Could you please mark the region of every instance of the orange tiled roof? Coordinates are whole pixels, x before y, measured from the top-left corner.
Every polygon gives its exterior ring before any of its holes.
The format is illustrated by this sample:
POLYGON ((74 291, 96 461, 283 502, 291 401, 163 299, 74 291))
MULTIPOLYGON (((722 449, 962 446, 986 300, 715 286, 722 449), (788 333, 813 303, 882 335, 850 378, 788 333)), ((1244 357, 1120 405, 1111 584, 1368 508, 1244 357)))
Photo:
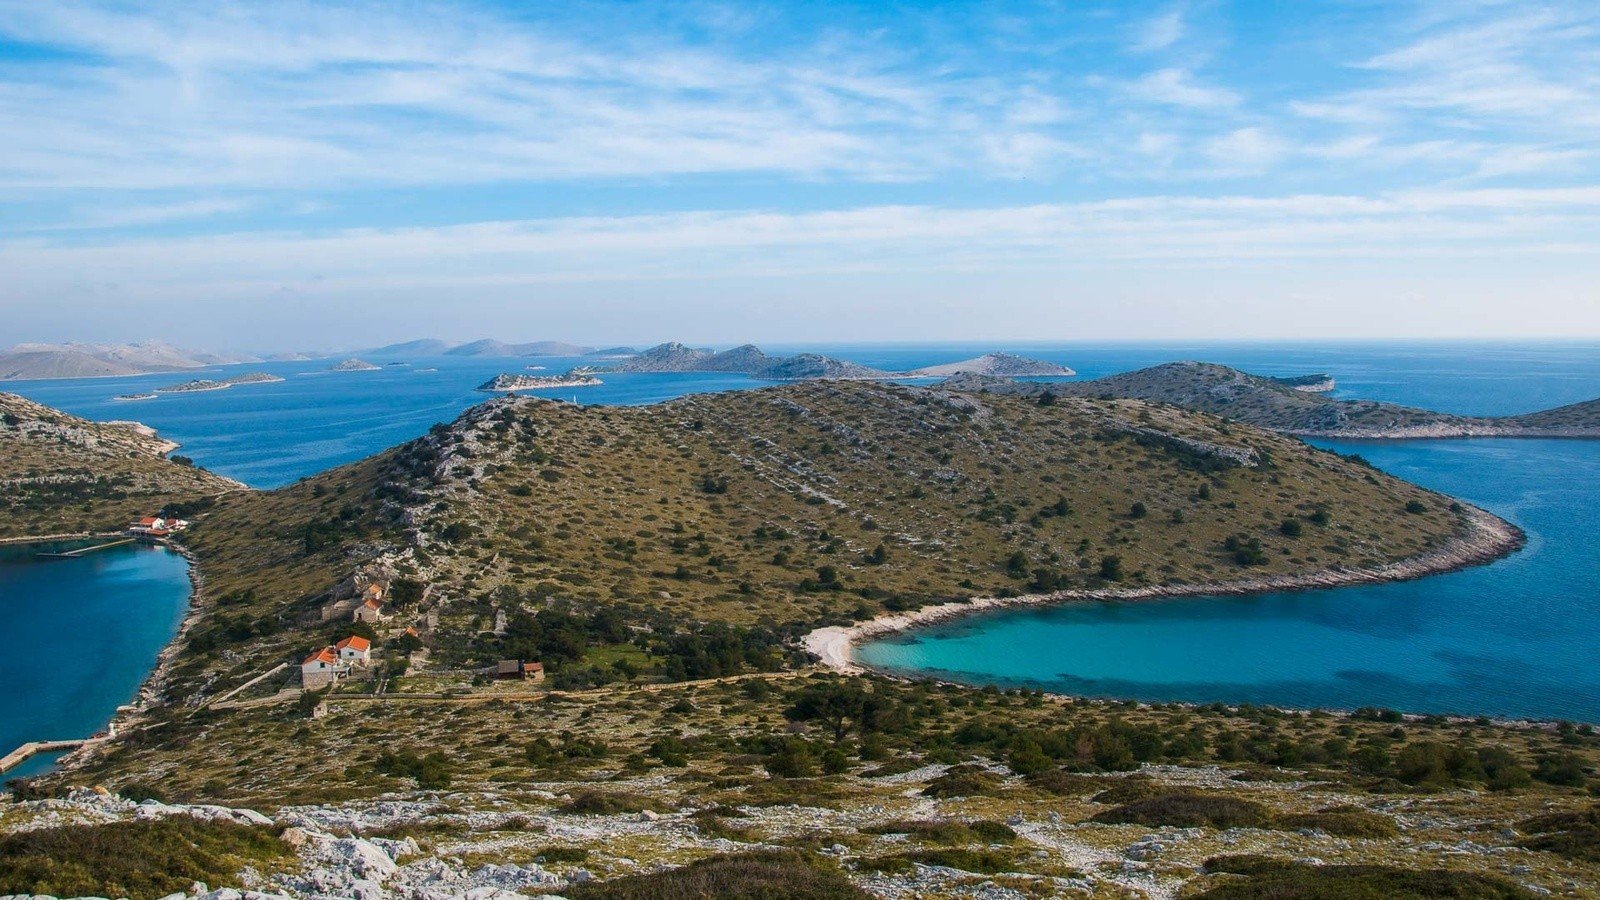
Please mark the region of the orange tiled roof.
POLYGON ((359 652, 364 652, 369 650, 371 645, 369 640, 363 637, 352 635, 340 641, 335 645, 335 649, 342 650, 347 647, 359 652))
POLYGON ((339 661, 337 655, 332 647, 325 647, 310 655, 303 661, 302 665, 308 665, 319 662, 330 664, 335 664, 339 661))

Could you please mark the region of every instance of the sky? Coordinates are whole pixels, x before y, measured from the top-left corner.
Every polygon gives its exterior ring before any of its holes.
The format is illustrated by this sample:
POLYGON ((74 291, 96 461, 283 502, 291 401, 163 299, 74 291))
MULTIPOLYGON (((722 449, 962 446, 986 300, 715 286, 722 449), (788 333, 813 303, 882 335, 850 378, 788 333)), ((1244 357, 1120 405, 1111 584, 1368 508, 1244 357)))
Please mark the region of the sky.
POLYGON ((118 2, 0 0, 0 342, 159 339, 221 350, 360 345, 425 336, 614 343, 776 341, 1600 337, 1600 4, 1406 0, 1307 2, 728 3, 118 2))

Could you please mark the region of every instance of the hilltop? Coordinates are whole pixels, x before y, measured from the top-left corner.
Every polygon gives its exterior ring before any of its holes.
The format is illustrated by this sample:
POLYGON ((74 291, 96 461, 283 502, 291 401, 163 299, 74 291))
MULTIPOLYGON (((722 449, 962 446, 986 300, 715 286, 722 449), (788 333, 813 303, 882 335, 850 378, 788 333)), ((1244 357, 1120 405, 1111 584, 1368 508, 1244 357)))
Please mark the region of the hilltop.
POLYGON ((166 456, 177 446, 158 437, 152 430, 133 422, 99 423, 72 416, 10 393, 0 393, 0 530, 0 538, 121 530, 132 520, 172 504, 193 505, 239 484, 166 456))
MULTIPOLYGON (((495 398, 395 449, 272 492, 225 495, 183 538, 205 577, 195 616, 150 689, 161 702, 124 721, 123 735, 23 791, 42 796, 87 783, 171 803, 248 804, 269 816, 147 804, 137 816, 225 819, 193 827, 254 872, 248 885, 308 895, 445 896, 502 890, 573 897, 1105 895, 1402 896, 1419 884, 1460 896, 1523 897, 1593 882, 1588 792, 1600 747, 1591 730, 1522 728, 1370 710, 1354 715, 1104 702, 818 671, 798 648, 802 633, 963 598, 1063 591, 1214 590, 1265 578, 1339 577, 1471 548, 1486 515, 1341 456, 1265 430, 1143 401, 1028 397, 832 380, 691 397, 646 407, 583 407, 529 398, 495 398), (331 690, 296 697, 293 678, 251 679, 356 630, 373 638, 374 663, 331 690), (497 681, 478 672, 502 659, 541 659, 547 682, 497 681), (352 626, 347 610, 369 585, 383 586, 392 619, 352 626)), ((86 792, 10 808, 6 828, 84 822, 59 839, 137 847, 132 806, 86 792)), ((226 866, 209 870, 210 885, 237 883, 226 866)))
POLYGON ((1507 417, 1462 416, 1377 401, 1336 399, 1306 387, 1322 385, 1327 376, 1311 376, 1307 379, 1280 379, 1253 375, 1222 365, 1198 362, 1176 362, 1088 381, 1042 384, 960 375, 943 383, 951 390, 1036 396, 1136 399, 1206 412, 1250 425, 1303 436, 1365 438, 1500 437, 1600 437, 1600 400, 1583 402, 1558 409, 1507 417))
POLYGON ((180 370, 261 360, 253 357, 186 351, 158 341, 116 345, 84 344, 18 344, 0 353, 0 380, 24 380, 121 376, 180 370))

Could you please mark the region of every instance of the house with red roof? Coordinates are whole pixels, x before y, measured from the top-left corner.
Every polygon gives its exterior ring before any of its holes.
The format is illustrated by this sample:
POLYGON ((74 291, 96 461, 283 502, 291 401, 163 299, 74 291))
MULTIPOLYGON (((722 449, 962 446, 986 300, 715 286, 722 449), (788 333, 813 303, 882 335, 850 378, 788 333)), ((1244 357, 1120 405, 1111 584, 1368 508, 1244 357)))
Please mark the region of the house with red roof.
POLYGON ((366 638, 355 635, 351 635, 336 643, 334 647, 340 663, 365 666, 371 661, 371 642, 366 638))
POLYGON ((340 652, 333 646, 326 646, 308 656, 301 664, 302 684, 305 689, 310 690, 330 685, 348 670, 348 666, 340 661, 340 652))

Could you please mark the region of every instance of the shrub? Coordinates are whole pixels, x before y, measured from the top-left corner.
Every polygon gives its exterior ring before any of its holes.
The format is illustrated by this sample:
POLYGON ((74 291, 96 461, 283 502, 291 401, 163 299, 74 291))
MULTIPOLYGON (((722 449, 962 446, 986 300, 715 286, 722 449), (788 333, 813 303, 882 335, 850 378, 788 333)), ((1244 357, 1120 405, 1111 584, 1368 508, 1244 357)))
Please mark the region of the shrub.
POLYGON ((1413 870, 1374 865, 1312 865, 1254 856, 1236 856, 1208 859, 1204 867, 1207 873, 1246 876, 1242 879, 1220 883, 1199 895, 1207 900, 1394 900, 1398 898, 1459 898, 1463 900, 1523 900, 1534 895, 1509 881, 1495 877, 1443 870, 1413 870))
POLYGON ((1266 808, 1255 802, 1230 796, 1183 792, 1164 794, 1130 803, 1096 814, 1091 821, 1112 824, 1139 824, 1155 826, 1231 828, 1240 827, 1259 827, 1267 823, 1269 817, 1266 808))
POLYGON ((923 796, 935 798, 945 798, 993 795, 999 792, 1002 786, 1001 779, 992 773, 985 771, 961 771, 951 770, 931 781, 922 791, 923 796))
POLYGON ((870 895, 853 886, 838 871, 806 858, 793 851, 766 851, 757 853, 714 856, 668 871, 576 885, 566 892, 574 900, 674 900, 678 898, 743 897, 759 900, 868 900, 870 895))
POLYGON ((654 802, 647 798, 632 794, 616 792, 584 791, 573 795, 571 801, 559 808, 561 812, 572 814, 597 815, 611 815, 641 812, 655 808, 654 802))
POLYGON ((915 864, 946 867, 969 872, 992 874, 1008 871, 1015 867, 1017 857, 1012 850, 974 850, 958 848, 941 848, 890 855, 871 860, 862 860, 861 867, 888 873, 908 871, 915 864))
POLYGON ((0 836, 0 893, 151 898, 186 891, 195 880, 214 885, 234 883, 237 871, 247 865, 263 870, 294 863, 293 853, 268 829, 175 816, 156 820, 39 829, 0 836))
POLYGON ((1280 816, 1274 821, 1274 827, 1285 830, 1316 829, 1337 837, 1356 838, 1386 838, 1396 836, 1399 832, 1393 820, 1386 816, 1352 806, 1335 806, 1312 813, 1280 816))

